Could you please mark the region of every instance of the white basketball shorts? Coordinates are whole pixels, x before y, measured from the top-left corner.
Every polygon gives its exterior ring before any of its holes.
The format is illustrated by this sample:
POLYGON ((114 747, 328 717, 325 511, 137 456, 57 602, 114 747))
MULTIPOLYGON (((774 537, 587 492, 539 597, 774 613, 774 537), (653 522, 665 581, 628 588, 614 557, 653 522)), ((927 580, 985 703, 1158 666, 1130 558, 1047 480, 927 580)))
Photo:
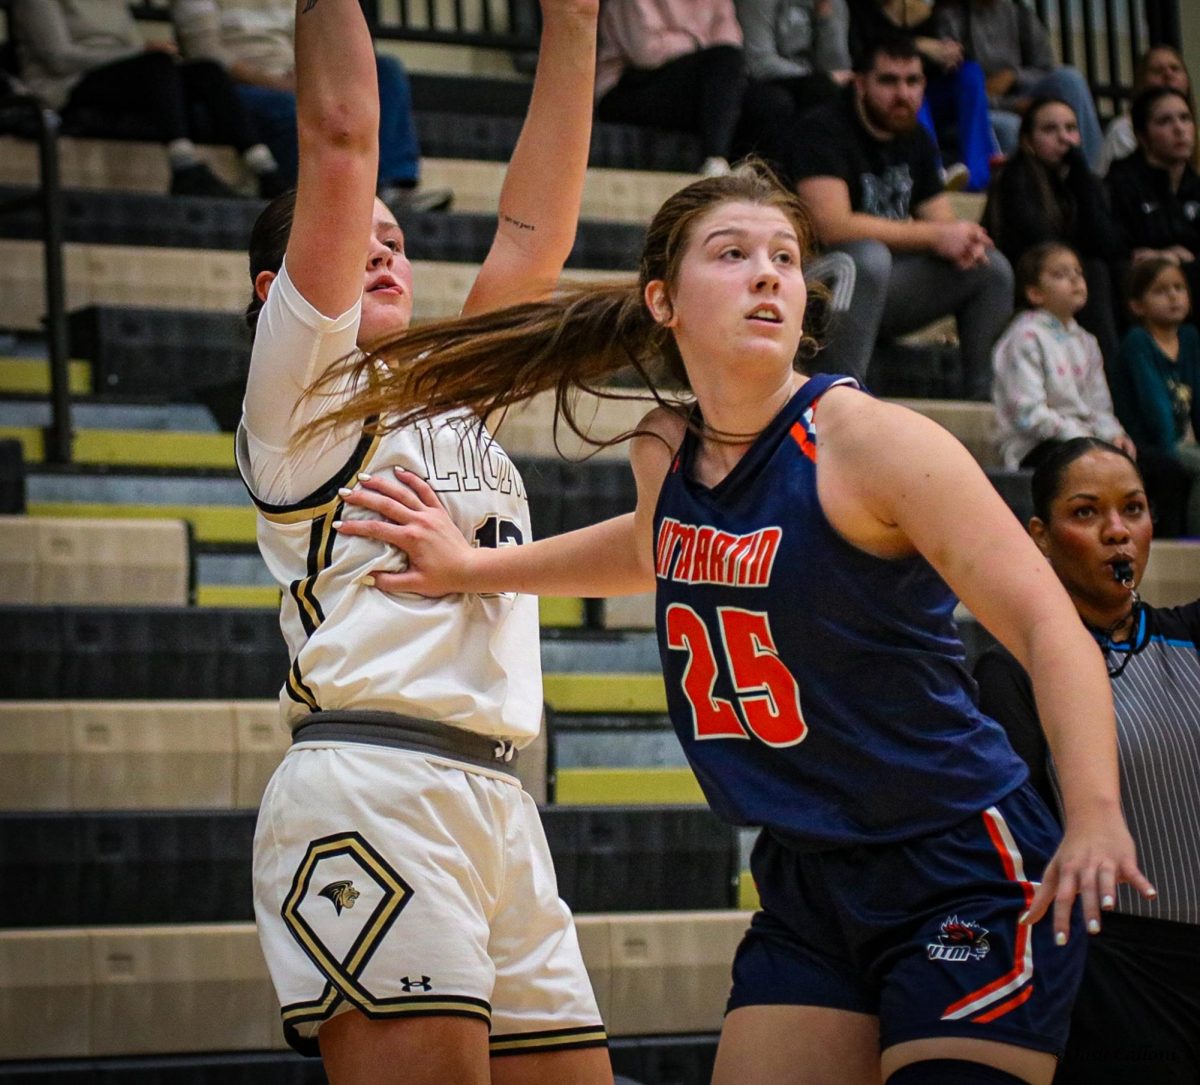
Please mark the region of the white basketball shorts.
POLYGON ((354 742, 299 742, 291 748, 268 784, 260 810, 254 845, 255 910, 260 937, 279 1000, 286 1040, 301 1053, 318 1055, 316 1036, 323 1021, 352 1007, 375 1019, 415 1015, 462 1015, 489 1021, 492 1056, 603 1045, 607 1042, 569 909, 559 897, 551 859, 535 804, 513 776, 409 751, 354 742))

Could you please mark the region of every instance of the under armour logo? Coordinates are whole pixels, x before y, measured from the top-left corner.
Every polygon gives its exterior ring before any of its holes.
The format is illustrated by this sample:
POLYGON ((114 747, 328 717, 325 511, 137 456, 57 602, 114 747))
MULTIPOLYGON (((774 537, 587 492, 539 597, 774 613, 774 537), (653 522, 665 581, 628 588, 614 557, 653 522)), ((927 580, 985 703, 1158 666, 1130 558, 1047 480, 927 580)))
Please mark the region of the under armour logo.
POLYGON ((416 989, 428 992, 432 990, 431 977, 423 974, 418 981, 407 976, 402 977, 400 981, 404 992, 410 992, 416 989))
POLYGON ((319 891, 319 895, 328 899, 332 902, 339 916, 344 908, 353 908, 355 902, 360 895, 359 891, 354 888, 352 882, 348 880, 344 880, 331 883, 319 891))

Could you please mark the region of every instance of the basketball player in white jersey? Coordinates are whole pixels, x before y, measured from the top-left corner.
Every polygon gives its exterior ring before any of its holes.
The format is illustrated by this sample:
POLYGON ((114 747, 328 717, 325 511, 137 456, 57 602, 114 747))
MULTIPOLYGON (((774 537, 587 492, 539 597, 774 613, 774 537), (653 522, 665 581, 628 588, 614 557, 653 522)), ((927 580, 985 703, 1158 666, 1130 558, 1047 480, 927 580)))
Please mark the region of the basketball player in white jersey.
MULTIPOLYGON (((372 590, 364 575, 394 552, 372 541, 339 536, 339 518, 366 515, 340 501, 360 473, 410 468, 430 481, 462 531, 484 547, 528 542, 529 518, 521 476, 473 416, 458 415, 374 437, 357 428, 332 429, 306 444, 301 438, 335 402, 305 393, 338 358, 407 328, 412 312, 412 271, 397 222, 375 195, 378 107, 373 46, 357 0, 298 0, 296 38, 300 170, 297 193, 266 208, 251 238, 253 358, 237 445, 239 467, 259 509, 259 547, 284 592, 281 621, 292 663, 280 699, 294 742, 262 798, 254 855, 256 917, 290 1044, 304 1053, 322 1055, 331 1082, 592 1085, 611 1082, 606 1040, 568 909, 560 899, 536 807, 514 777, 513 754, 538 733, 542 701, 536 600, 529 596, 394 597, 372 590)), ((531 108, 501 193, 498 231, 463 311, 477 313, 548 295, 573 244, 590 137, 597 0, 542 0, 544 31, 531 108)))

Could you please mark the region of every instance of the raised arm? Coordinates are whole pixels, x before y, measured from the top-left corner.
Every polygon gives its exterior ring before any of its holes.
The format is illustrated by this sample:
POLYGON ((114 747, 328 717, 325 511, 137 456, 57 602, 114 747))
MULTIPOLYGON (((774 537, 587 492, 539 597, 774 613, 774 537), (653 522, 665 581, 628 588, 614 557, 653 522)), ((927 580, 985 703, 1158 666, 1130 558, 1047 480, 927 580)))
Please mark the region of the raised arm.
POLYGON ((286 252, 287 273, 304 298, 321 314, 334 318, 350 309, 362 293, 377 174, 379 111, 376 69, 372 40, 358 0, 298 0, 296 18, 297 119, 299 146, 299 169, 295 213, 286 252))
POLYGON ((910 411, 845 390, 832 400, 833 390, 823 403, 822 457, 817 483, 829 519, 845 536, 871 552, 893 557, 915 552, 925 557, 976 617, 1009 649, 1029 674, 1061 784, 1066 835, 1035 896, 1029 919, 1036 921, 1054 901, 1054 931, 1065 940, 1071 905, 1079 894, 1089 926, 1099 923, 1100 906, 1109 907, 1118 880, 1127 880, 1148 896, 1154 892, 1136 865, 1135 850, 1120 810, 1114 717, 1110 687, 1101 656, 1056 576, 966 450, 942 428, 910 411), (895 457, 894 448, 905 448, 905 456, 895 457))
POLYGON ((575 239, 590 145, 596 48, 597 0, 542 0, 543 26, 538 62, 530 108, 501 189, 496 236, 462 311, 471 315, 546 296, 553 290, 575 239))

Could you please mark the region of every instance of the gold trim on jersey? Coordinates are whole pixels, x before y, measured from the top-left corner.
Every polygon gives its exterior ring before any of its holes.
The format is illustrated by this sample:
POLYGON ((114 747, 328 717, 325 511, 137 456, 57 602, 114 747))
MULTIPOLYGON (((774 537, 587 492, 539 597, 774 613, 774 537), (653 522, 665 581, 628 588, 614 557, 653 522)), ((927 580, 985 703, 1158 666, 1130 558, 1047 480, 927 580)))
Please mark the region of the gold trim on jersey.
POLYGON ((285 688, 289 696, 293 700, 308 707, 314 712, 320 711, 320 707, 315 694, 303 679, 299 666, 298 660, 293 660, 289 668, 285 688))
MULTIPOLYGON (((485 1001, 466 996, 422 995, 418 996, 405 996, 364 1004, 354 999, 345 999, 371 1017, 390 1017, 408 1014, 425 1016, 439 1015, 476 1017, 491 1023, 491 1008, 485 1001)), ((321 996, 312 1003, 297 1003, 281 1009, 281 1020, 286 1026, 328 1019, 343 997, 328 980, 321 996)), ((600 1029, 600 1035, 606 1041, 604 1030, 600 1029)))
MULTIPOLYGON (((276 524, 295 524, 329 515, 340 502, 337 493, 338 489, 351 484, 376 453, 384 435, 365 431, 347 462, 337 474, 313 493, 295 503, 272 504, 259 500, 243 473, 243 481, 258 512, 267 520, 276 524)), ((369 420, 365 425, 370 426, 374 420, 369 420)))
POLYGON ((310 637, 325 620, 325 615, 314 590, 317 579, 330 566, 334 539, 336 535, 332 525, 342 514, 343 505, 339 499, 328 513, 312 520, 309 539, 305 577, 292 581, 287 591, 296 604, 306 637, 310 637))

